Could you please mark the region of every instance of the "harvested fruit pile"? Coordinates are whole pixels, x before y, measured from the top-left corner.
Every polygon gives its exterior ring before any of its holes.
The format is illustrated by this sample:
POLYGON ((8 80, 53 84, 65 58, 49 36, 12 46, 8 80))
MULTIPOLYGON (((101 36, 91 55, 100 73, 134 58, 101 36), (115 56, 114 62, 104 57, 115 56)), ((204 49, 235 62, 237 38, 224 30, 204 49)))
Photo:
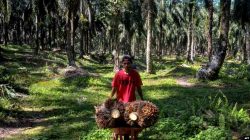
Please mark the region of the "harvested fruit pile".
POLYGON ((159 114, 159 110, 156 105, 148 101, 140 101, 140 100, 132 102, 126 103, 125 104, 112 99, 108 99, 102 104, 96 107, 95 106, 96 111, 96 115, 95 113, 97 125, 101 128, 105 128, 124 127, 139 127, 144 128, 149 127, 155 124, 158 118, 159 114))

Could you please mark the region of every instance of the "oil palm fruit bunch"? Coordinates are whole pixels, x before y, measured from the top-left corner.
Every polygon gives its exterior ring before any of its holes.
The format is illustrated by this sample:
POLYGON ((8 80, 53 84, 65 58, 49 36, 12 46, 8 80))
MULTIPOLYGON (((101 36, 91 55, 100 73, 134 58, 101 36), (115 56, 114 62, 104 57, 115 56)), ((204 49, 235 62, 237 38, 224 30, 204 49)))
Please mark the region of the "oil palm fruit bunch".
POLYGON ((155 124, 158 118, 159 114, 159 110, 157 107, 157 106, 150 102, 146 101, 142 101, 138 100, 139 101, 130 102, 126 104, 125 108, 124 119, 126 122, 128 124, 133 127, 141 127, 146 128, 144 127, 149 127, 155 124))
POLYGON ((107 108, 106 109, 104 105, 99 105, 101 106, 95 106, 95 119, 97 124, 99 128, 105 128, 110 127, 111 124, 112 126, 111 117, 110 109, 109 111, 107 108))
POLYGON ((128 125, 135 127, 138 127, 138 122, 137 124, 138 118, 138 109, 140 104, 139 101, 133 101, 135 102, 130 102, 126 103, 125 107, 124 118, 124 119, 128 125))
POLYGON ((114 99, 107 99, 104 103, 96 107, 95 108, 96 112, 95 114, 96 122, 98 126, 98 127, 102 128, 106 128, 119 127, 124 124, 125 124, 123 117, 123 116, 125 109, 124 105, 123 103, 118 101, 114 99))

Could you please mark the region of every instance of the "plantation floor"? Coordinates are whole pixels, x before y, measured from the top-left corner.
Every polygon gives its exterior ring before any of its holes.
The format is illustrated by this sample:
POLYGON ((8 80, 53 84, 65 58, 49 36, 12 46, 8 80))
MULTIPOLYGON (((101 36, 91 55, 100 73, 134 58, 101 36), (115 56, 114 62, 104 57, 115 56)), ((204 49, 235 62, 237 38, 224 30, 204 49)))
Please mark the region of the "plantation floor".
MULTIPOLYGON (((112 64, 101 64, 87 57, 83 60, 77 60, 77 65, 82 69, 84 74, 70 77, 65 77, 63 73, 66 67, 66 57, 61 53, 55 53, 43 52, 38 56, 33 56, 32 51, 26 46, 22 47, 18 46, 8 46, 4 51, 5 62, 0 65, 1 69, 5 69, 7 78, 12 79, 17 84, 28 88, 28 96, 16 99, 0 98, 0 106, 2 110, 0 113, 0 138, 9 139, 34 139, 38 140, 53 139, 76 139, 101 140, 110 139, 111 135, 111 131, 107 129, 98 129, 95 123, 94 114, 94 106, 100 104, 109 96, 111 89, 111 82, 114 74, 112 71, 112 64)), ((152 127, 145 129, 139 136, 140 139, 201 139, 206 138, 217 139, 235 139, 245 135, 250 135, 250 125, 249 113, 246 117, 246 113, 250 108, 250 83, 245 79, 237 80, 231 77, 223 77, 216 81, 198 81, 193 78, 200 63, 192 65, 184 64, 184 62, 173 59, 165 59, 161 61, 156 61, 154 65, 156 73, 151 75, 144 73, 145 64, 139 60, 135 62, 142 77, 145 100, 151 101, 159 107, 160 111, 160 117, 158 122, 152 127), (240 112, 241 106, 245 109, 240 112)))

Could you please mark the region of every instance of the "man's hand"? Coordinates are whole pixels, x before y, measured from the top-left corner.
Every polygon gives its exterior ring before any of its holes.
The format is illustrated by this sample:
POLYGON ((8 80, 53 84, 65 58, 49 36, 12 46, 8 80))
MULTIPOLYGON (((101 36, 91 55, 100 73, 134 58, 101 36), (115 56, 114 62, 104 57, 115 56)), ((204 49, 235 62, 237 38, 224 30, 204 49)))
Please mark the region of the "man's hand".
POLYGON ((109 98, 112 99, 114 95, 117 91, 117 88, 116 87, 112 87, 112 90, 109 98))

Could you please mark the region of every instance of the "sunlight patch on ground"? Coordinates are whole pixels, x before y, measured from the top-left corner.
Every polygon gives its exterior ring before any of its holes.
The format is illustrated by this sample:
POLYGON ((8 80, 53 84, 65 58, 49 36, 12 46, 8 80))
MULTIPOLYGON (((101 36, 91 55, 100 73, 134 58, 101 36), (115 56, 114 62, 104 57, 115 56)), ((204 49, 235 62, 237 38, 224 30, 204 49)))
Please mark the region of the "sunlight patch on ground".
POLYGON ((144 100, 154 100, 167 99, 167 98, 175 95, 172 93, 170 95, 169 91, 163 91, 159 89, 160 90, 155 89, 154 91, 146 92, 144 92, 145 96, 147 96, 151 98, 146 99, 148 98, 144 97, 147 98, 144 100))
MULTIPOLYGON (((79 64, 84 70, 99 75, 97 76, 72 77, 68 78, 63 77, 59 74, 58 78, 50 76, 56 74, 51 70, 51 66, 56 69, 67 67, 63 58, 67 58, 58 52, 59 59, 53 54, 43 50, 40 55, 45 58, 41 64, 39 59, 32 60, 36 65, 17 63, 9 62, 11 72, 17 72, 16 81, 29 85, 30 95, 18 102, 14 101, 7 101, 4 99, 0 99, 0 105, 4 107, 8 111, 17 110, 21 112, 18 117, 29 120, 32 124, 29 128, 21 131, 19 136, 12 137, 15 139, 29 139, 34 140, 57 139, 83 139, 94 140, 98 139, 102 140, 106 139, 110 139, 110 130, 97 129, 94 117, 94 106, 103 102, 110 95, 112 78, 115 74, 111 65, 103 65, 84 59, 79 64), (20 108, 12 108, 12 102, 20 103, 20 108), (64 66, 55 61, 50 61, 47 59, 61 60, 64 66), (22 69, 15 69, 19 67, 22 69)), ((157 124, 140 135, 140 139, 159 139, 159 137, 166 139, 182 138, 196 137, 194 135, 205 128, 199 129, 203 110, 210 106, 209 102, 205 102, 208 95, 214 95, 221 92, 230 97, 231 103, 241 101, 240 104, 249 108, 248 94, 249 90, 249 82, 241 81, 235 81, 224 79, 211 82, 203 82, 193 79, 194 74, 200 66, 199 64, 190 65, 174 59, 166 59, 156 63, 155 74, 148 74, 142 69, 138 69, 142 79, 143 84, 142 88, 145 100, 151 101, 157 104, 160 109, 160 118, 157 124), (182 80, 195 84, 194 88, 190 88, 178 85, 176 79, 188 76, 190 78, 182 80), (194 125, 192 131, 185 131, 194 125), (198 86, 201 82, 205 86, 198 86), (200 116, 195 114, 201 114, 200 116)), ((21 61, 26 61, 25 55, 18 55, 18 57, 25 57, 21 61)), ((12 118, 16 117, 15 111, 13 113, 12 118)), ((217 122, 216 118, 210 122, 217 122)), ((227 122, 228 126, 233 123, 227 122)), ((140 63, 145 66, 143 61, 140 63)), ((225 116, 228 116, 225 112, 225 116)))
POLYGON ((47 94, 51 94, 51 90, 52 88, 61 87, 61 83, 60 83, 59 79, 52 79, 54 80, 46 81, 42 81, 31 85, 30 88, 30 92, 33 93, 38 93, 47 94))
POLYGON ((171 86, 176 85, 176 81, 173 79, 172 78, 164 79, 158 78, 160 79, 143 79, 143 85, 146 86, 158 86, 156 85, 169 86, 167 85, 171 86))
POLYGON ((48 127, 42 126, 39 126, 35 127, 28 129, 24 131, 20 134, 15 136, 15 135, 5 138, 8 140, 18 140, 25 139, 29 139, 37 135, 38 135, 47 129, 48 129, 48 127))
POLYGON ((29 105, 28 107, 26 106, 21 107, 23 111, 53 111, 55 109, 67 109, 67 107, 63 107, 53 106, 39 107, 32 107, 29 105))

